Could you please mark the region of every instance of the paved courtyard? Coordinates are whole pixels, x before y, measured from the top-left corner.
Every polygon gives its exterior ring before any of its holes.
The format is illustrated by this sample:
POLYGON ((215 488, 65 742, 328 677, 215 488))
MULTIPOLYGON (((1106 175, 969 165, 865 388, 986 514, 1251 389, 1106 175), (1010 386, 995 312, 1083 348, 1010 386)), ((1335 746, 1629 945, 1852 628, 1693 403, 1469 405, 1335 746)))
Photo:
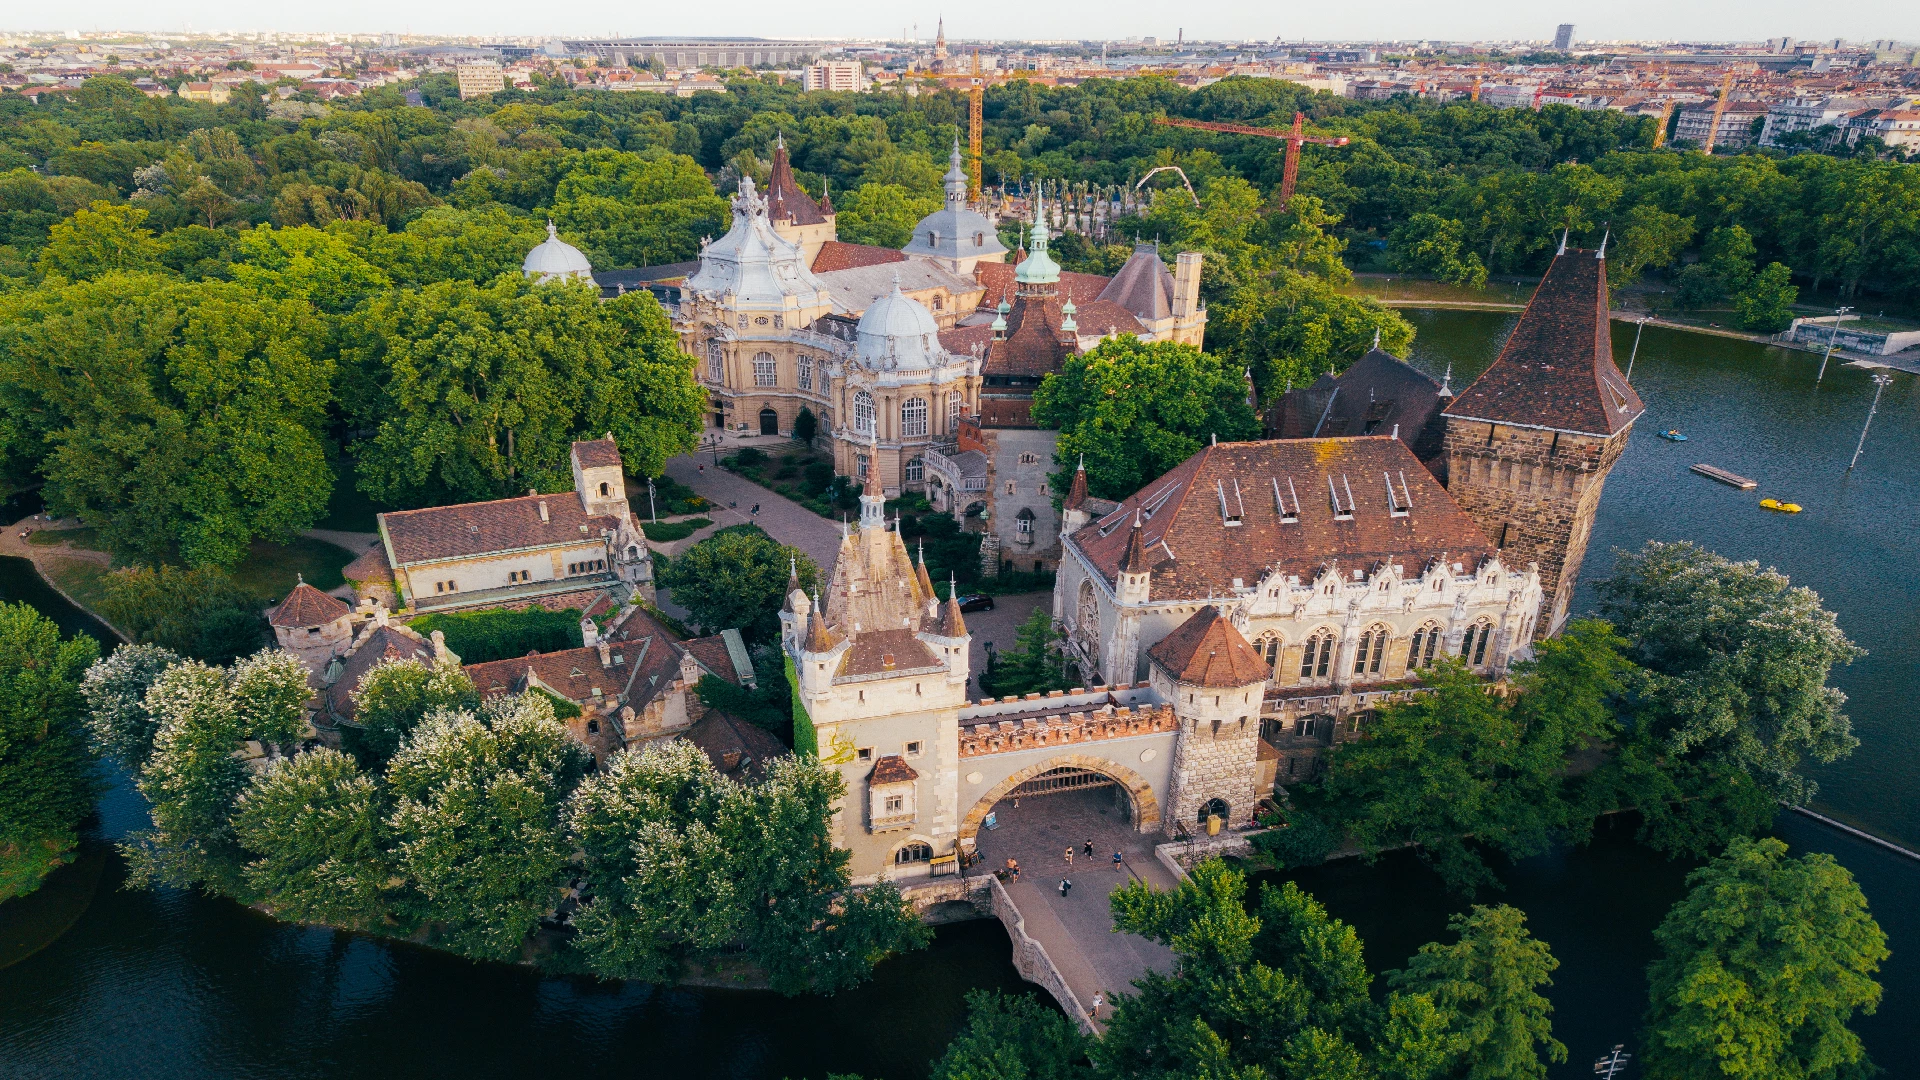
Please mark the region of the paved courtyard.
MULTIPOLYGON (((1113 933, 1109 902, 1110 892, 1138 879, 1157 889, 1172 889, 1178 881, 1153 855, 1152 847, 1164 837, 1136 832, 1115 806, 1114 787, 1024 798, 1017 807, 1010 798, 996 806, 997 830, 979 832, 980 872, 1001 869, 1012 856, 1023 869, 1019 880, 1008 891, 1025 920, 1030 934, 1042 944, 1079 1000, 1089 1005, 1097 991, 1110 1001, 1115 993, 1132 993, 1132 983, 1150 971, 1172 972, 1176 958, 1168 948, 1135 935, 1113 933), (1096 854, 1090 861, 1084 854, 1084 843, 1091 838, 1096 854), (1074 886, 1063 898, 1058 887, 1064 877, 1074 886), (1120 851, 1124 858, 1117 872, 1111 857, 1120 851), (1068 866, 1064 850, 1074 847, 1074 862, 1068 866)), ((1102 1007, 1098 1019, 1105 1020, 1111 1009, 1102 1007)))

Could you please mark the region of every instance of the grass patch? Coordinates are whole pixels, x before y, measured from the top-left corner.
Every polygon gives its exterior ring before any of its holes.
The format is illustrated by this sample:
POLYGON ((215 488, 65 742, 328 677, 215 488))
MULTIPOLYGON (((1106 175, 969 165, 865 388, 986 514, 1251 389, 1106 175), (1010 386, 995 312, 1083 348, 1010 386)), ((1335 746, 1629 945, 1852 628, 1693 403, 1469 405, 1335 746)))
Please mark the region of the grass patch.
POLYGON ((76 548, 84 550, 101 551, 105 550, 99 538, 99 531, 91 526, 69 529, 41 529, 33 531, 27 539, 29 544, 36 546, 55 547, 70 544, 76 548))
POLYGON ((647 478, 627 478, 627 492, 629 503, 636 514, 675 516, 703 511, 711 507, 711 502, 696 493, 689 487, 667 476, 663 475, 652 480, 654 489, 651 508, 648 503, 647 478))
POLYGON ((424 636, 438 629, 444 633, 447 646, 460 656, 463 663, 470 664, 520 657, 532 651, 554 652, 583 647, 579 609, 549 610, 536 606, 517 611, 496 610, 467 613, 435 613, 413 619, 408 626, 424 636))
POLYGON ((641 522, 642 530, 648 540, 664 543, 684 539, 693 533, 712 524, 710 518, 696 517, 680 521, 655 523, 649 522, 641 522))
POLYGON ((97 613, 105 596, 104 580, 109 572, 109 567, 92 560, 54 557, 42 561, 42 567, 56 586, 83 607, 97 613))
POLYGON ((836 478, 831 458, 815 451, 805 444, 796 442, 769 450, 759 447, 747 447, 721 460, 722 467, 758 485, 783 496, 828 519, 837 519, 842 513, 857 510, 858 489, 849 486, 844 478, 836 478))
POLYGON ((356 556, 352 552, 327 542, 302 537, 285 544, 277 544, 256 540, 251 544, 248 556, 228 572, 238 586, 264 603, 278 601, 295 587, 297 577, 303 577, 307 584, 326 592, 345 583, 341 570, 356 556))

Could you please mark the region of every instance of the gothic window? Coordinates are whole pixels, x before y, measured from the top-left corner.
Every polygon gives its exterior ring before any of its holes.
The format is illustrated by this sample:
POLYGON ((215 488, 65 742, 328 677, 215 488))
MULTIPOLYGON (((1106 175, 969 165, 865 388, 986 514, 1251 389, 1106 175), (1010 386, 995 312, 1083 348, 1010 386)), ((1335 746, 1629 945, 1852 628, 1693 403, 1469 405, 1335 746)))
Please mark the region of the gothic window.
POLYGON ((961 396, 957 393, 948 395, 947 406, 947 433, 953 434, 957 429, 961 412, 961 396))
POLYGON ((1201 824, 1205 824, 1210 816, 1219 816, 1223 822, 1229 817, 1229 806, 1223 799, 1215 798, 1210 800, 1200 808, 1197 814, 1197 821, 1201 824))
POLYGON ((708 374, 710 381, 717 383, 723 382, 724 377, 724 362, 722 345, 716 341, 708 342, 708 374))
POLYGON ((1389 633, 1388 627, 1381 626, 1370 629, 1362 634, 1356 651, 1353 673, 1357 675, 1379 673, 1389 633))
POLYGON ((1471 666, 1478 666, 1484 663, 1492 628, 1489 622, 1482 620, 1469 628, 1462 642, 1460 654, 1461 658, 1471 666))
POLYGON ((1485 662, 1487 650, 1492 628, 1489 623, 1483 622, 1479 626, 1479 633, 1471 663, 1475 666, 1481 665, 1485 662))
POLYGON ((1412 637, 1407 666, 1410 671, 1432 666, 1434 660, 1437 644, 1443 633, 1438 626, 1427 625, 1417 630, 1412 637))
POLYGON ((853 406, 853 426, 856 433, 870 436, 874 431, 874 406, 872 396, 865 390, 855 391, 853 406))
POLYGON ((798 389, 809 391, 813 389, 813 359, 806 355, 800 355, 798 359, 798 389))
POLYGON ((754 368, 754 382, 756 387, 772 387, 777 385, 777 371, 775 359, 770 353, 762 352, 755 355, 753 362, 754 368))
POLYGON ((929 844, 916 842, 905 845, 896 851, 894 860, 897 865, 906 865, 931 861, 932 855, 932 850, 929 844))
POLYGON ((916 456, 906 462, 904 473, 906 483, 919 483, 924 481, 924 463, 921 457, 916 456))
POLYGON ((1038 460, 1037 454, 1032 453, 1021 453, 1019 460, 1020 464, 1025 465, 1037 464, 1038 460))
POLYGON ((1085 643, 1092 643, 1100 640, 1099 627, 1099 615, 1097 599, 1091 582, 1083 580, 1079 588, 1078 607, 1078 621, 1082 639, 1085 643))
POLYGON ((1029 539, 1033 536, 1035 515, 1030 508, 1024 508, 1016 515, 1015 524, 1017 533, 1021 537, 1029 539))
POLYGON ((1278 675, 1278 662, 1281 650, 1281 639, 1276 635, 1271 635, 1261 640, 1259 650, 1264 658, 1269 669, 1278 675))
POLYGON ((927 436, 928 405, 924 398, 913 397, 902 403, 901 414, 902 437, 914 438, 927 436))
POLYGON ((1300 679, 1325 678, 1328 673, 1335 639, 1330 632, 1323 631, 1308 638, 1305 645, 1300 672, 1300 679))

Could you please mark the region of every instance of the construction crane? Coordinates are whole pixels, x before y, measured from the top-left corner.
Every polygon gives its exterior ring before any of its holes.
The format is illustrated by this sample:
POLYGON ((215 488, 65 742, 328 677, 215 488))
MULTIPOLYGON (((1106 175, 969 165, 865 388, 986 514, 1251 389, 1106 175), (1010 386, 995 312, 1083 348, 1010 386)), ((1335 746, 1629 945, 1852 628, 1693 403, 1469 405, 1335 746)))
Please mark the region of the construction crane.
POLYGON ((1703 150, 1708 155, 1712 154, 1721 120, 1729 101, 1735 75, 1733 71, 1729 69, 1723 80, 1720 95, 1712 114, 1710 126, 1705 138, 1703 150))
POLYGON ((1482 75, 1476 74, 1473 78, 1470 96, 1470 100, 1475 103, 1479 102, 1481 94, 1482 82, 1482 75))
POLYGON ((1284 131, 1233 124, 1164 117, 1154 117, 1154 122, 1161 125, 1236 134, 1249 135, 1283 140, 1287 143, 1279 204, 1280 210, 1284 211, 1292 196, 1297 176, 1300 147, 1306 143, 1330 146, 1346 146, 1349 140, 1345 137, 1309 136, 1303 133, 1304 114, 1296 111, 1291 129, 1284 131))
POLYGON ((1658 149, 1664 144, 1670 119, 1676 104, 1675 99, 1668 99, 1665 104, 1661 113, 1651 147, 1658 149))
POLYGON ((977 205, 981 197, 983 162, 983 99, 984 89, 980 68, 979 49, 975 48, 972 53, 972 77, 969 88, 969 105, 970 201, 977 205))

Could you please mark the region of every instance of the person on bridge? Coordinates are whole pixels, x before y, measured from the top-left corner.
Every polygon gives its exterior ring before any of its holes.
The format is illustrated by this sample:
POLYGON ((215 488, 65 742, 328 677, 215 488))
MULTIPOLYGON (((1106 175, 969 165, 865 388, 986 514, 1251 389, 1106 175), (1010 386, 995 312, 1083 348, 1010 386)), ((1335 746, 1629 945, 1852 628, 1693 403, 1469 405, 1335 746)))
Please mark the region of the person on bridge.
POLYGON ((1016 859, 1009 857, 1006 861, 1006 866, 1008 877, 1010 882, 1017 882, 1020 872, 1020 867, 1016 859))
POLYGON ((1085 843, 1084 848, 1084 853, 1086 857, 1092 858, 1095 853, 1095 848, 1093 839, 1089 838, 1085 843))
POLYGON ((1102 1005, 1105 1004, 1102 993, 1097 991, 1092 1001, 1089 1011, 1090 1018, 1097 1019, 1098 1012, 1102 1005))
POLYGON ((1122 872, 1123 854, 1118 850, 1116 850, 1112 857, 1113 868, 1116 873, 1122 872))
POLYGON ((1058 887, 1060 894, 1063 898, 1067 896, 1073 886, 1072 882, 1066 878, 1062 878, 1058 887))

